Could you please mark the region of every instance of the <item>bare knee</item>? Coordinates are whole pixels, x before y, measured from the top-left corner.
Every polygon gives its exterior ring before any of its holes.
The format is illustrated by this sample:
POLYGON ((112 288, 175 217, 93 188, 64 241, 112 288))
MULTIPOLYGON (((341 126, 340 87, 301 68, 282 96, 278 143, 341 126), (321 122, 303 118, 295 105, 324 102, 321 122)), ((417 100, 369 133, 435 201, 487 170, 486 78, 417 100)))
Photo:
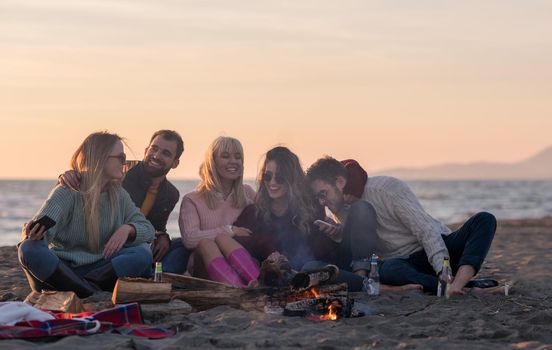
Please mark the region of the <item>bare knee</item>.
POLYGON ((227 256, 236 249, 242 248, 244 247, 233 238, 227 235, 220 235, 215 238, 215 242, 218 247, 224 256, 227 256))
POLYGON ((203 239, 198 242, 198 243, 195 249, 196 254, 203 255, 205 252, 210 251, 217 246, 215 242, 211 239, 203 239))
POLYGON ((221 234, 217 236, 214 241, 220 247, 229 244, 229 242, 234 241, 233 238, 226 234, 221 234))
POLYGON ((195 254, 201 258, 206 265, 207 265, 214 259, 223 255, 218 245, 213 240, 209 239, 204 239, 199 242, 195 250, 195 254))

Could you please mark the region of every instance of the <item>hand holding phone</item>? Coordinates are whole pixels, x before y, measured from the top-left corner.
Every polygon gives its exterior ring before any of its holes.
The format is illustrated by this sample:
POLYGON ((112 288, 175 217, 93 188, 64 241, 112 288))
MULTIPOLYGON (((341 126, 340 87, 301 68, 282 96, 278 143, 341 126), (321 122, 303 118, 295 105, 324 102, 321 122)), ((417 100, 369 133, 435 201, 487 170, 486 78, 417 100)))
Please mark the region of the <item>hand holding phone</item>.
POLYGON ((45 215, 35 221, 32 221, 29 225, 29 229, 32 230, 36 225, 40 225, 44 227, 44 231, 46 231, 55 225, 56 223, 53 219, 46 215, 45 215))
POLYGON ((315 224, 322 228, 322 227, 333 228, 337 228, 337 226, 322 220, 315 220, 314 223, 315 224))
POLYGON ((37 220, 31 222, 24 227, 24 238, 34 240, 41 240, 43 237, 45 232, 56 224, 54 220, 49 217, 45 215, 37 220))
POLYGON ((327 235, 329 238, 338 243, 342 242, 342 226, 340 225, 332 224, 322 220, 315 220, 314 223, 315 224, 319 227, 320 231, 327 235))

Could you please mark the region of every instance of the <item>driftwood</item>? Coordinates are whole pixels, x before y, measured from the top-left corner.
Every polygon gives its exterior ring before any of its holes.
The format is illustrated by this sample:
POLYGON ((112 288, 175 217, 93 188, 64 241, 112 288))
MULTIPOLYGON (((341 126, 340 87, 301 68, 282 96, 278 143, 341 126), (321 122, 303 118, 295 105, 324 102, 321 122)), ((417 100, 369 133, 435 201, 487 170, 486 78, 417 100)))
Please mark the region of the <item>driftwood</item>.
POLYGON ((204 310, 221 305, 225 305, 246 310, 264 310, 267 300, 272 288, 240 288, 232 287, 222 283, 193 277, 167 273, 163 273, 162 277, 163 281, 170 282, 173 287, 173 296, 189 303, 197 310, 204 310))
MULTIPOLYGON (((118 281, 113 294, 113 303, 139 302, 143 303, 160 302, 167 302, 173 299, 180 299, 191 305, 194 311, 199 311, 223 305, 246 310, 255 310, 264 311, 267 304, 278 303, 283 307, 286 303, 303 299, 315 297, 307 290, 293 291, 288 288, 275 288, 271 287, 259 288, 236 288, 214 281, 174 274, 162 273, 162 283, 156 283, 150 280, 122 278, 118 281)), ((341 285, 331 285, 317 286, 318 293, 323 296, 329 294, 336 296, 347 293, 346 283, 341 285)))
POLYGON ((221 283, 197 278, 173 274, 163 273, 162 279, 162 283, 156 283, 150 280, 142 279, 131 279, 127 278, 119 279, 115 287, 112 300, 114 304, 133 302, 149 303, 154 302, 167 302, 173 299, 180 299, 190 304, 197 311, 211 308, 222 305, 225 305, 246 310, 261 310, 265 307, 267 297, 261 289, 243 289, 231 287, 221 283))
POLYGON ((174 289, 183 290, 194 290, 198 291, 203 290, 211 290, 232 291, 238 289, 219 282, 198 278, 176 274, 168 273, 162 273, 162 282, 166 282, 171 283, 174 289))
POLYGON ((267 296, 254 290, 244 290, 236 289, 233 291, 209 291, 205 290, 201 291, 174 291, 173 293, 174 297, 183 300, 192 305, 195 310, 204 310, 218 306, 225 305, 245 310, 262 310, 266 304, 266 300, 267 296))

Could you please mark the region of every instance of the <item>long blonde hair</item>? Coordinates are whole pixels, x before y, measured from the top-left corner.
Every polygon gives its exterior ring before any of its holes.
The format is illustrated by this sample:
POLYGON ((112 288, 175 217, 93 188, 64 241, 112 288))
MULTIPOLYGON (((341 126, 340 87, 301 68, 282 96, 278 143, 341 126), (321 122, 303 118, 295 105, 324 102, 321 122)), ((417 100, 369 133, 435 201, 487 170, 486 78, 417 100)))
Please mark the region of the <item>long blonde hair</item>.
MULTIPOLYGON (((97 132, 89 135, 78 148, 73 155, 71 159, 71 168, 79 173, 81 177, 80 187, 79 191, 83 205, 85 221, 85 226, 89 247, 94 253, 100 250, 100 217, 106 213, 101 213, 100 206, 102 187, 103 172, 104 166, 114 146, 117 142, 123 140, 120 136, 106 132, 97 132)), ((118 200, 117 187, 120 186, 120 181, 114 182, 113 181, 108 184, 107 189, 110 205, 110 219, 111 225, 113 225, 116 213, 118 200)))
MULTIPOLYGON (((215 139, 210 145, 205 155, 205 158, 199 169, 200 182, 196 189, 205 199, 207 206, 211 209, 216 209, 217 205, 220 201, 220 197, 222 192, 221 183, 218 173, 217 173, 215 160, 217 156, 224 152, 235 153, 236 151, 240 153, 243 161, 244 152, 240 141, 234 138, 221 136, 215 139)), ((246 204, 246 199, 243 187, 243 165, 240 177, 233 181, 231 194, 232 206, 235 208, 243 208, 246 204)))

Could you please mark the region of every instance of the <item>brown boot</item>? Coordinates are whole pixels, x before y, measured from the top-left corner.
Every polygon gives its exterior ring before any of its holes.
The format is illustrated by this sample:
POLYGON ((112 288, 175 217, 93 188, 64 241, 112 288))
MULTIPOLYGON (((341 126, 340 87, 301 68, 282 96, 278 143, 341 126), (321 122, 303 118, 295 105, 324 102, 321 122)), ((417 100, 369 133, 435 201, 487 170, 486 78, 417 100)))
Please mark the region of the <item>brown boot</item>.
POLYGON ((110 261, 106 263, 91 271, 84 275, 84 279, 92 283, 100 288, 105 291, 113 291, 116 282, 118 278, 110 261))
POLYGON ((31 272, 26 269, 26 268, 22 267, 22 271, 23 270, 25 274, 32 291, 39 292, 39 293, 43 291, 44 290, 51 290, 52 288, 36 278, 31 272))

